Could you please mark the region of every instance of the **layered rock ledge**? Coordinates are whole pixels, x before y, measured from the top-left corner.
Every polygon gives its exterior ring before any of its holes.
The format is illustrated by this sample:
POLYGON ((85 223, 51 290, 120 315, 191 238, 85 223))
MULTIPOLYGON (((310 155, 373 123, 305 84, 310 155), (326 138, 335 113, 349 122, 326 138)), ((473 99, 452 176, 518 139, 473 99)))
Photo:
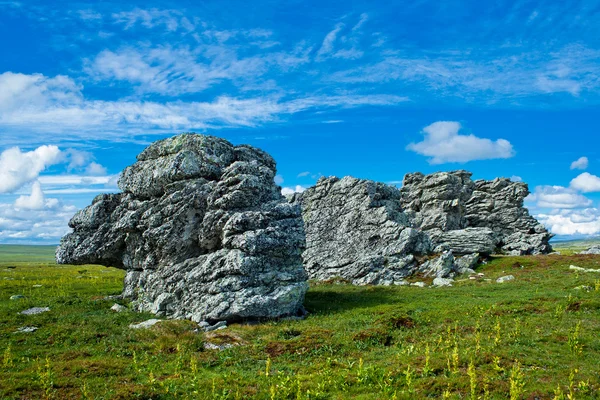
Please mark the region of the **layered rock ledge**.
POLYGON ((118 184, 123 193, 99 195, 90 205, 76 214, 69 223, 73 231, 62 239, 55 255, 59 263, 82 264, 90 263, 116 267, 127 270, 123 295, 133 301, 134 309, 174 318, 187 318, 196 321, 230 321, 259 318, 272 318, 296 314, 301 309, 307 286, 301 255, 305 245, 304 232, 299 206, 287 203, 274 182, 277 167, 271 156, 259 149, 247 145, 235 146, 220 138, 194 134, 184 134, 153 143, 137 157, 137 162, 123 171, 118 184))

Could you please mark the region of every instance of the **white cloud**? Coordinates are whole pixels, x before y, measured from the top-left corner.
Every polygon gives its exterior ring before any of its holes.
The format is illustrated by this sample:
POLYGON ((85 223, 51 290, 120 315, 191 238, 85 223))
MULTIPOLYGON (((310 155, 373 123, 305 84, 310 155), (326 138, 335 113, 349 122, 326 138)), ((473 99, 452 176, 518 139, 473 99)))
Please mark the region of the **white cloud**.
POLYGON ((46 199, 40 185, 39 181, 35 181, 32 187, 31 195, 27 196, 21 196, 17 198, 14 204, 15 208, 25 210, 40 210, 45 208, 49 208, 49 209, 57 207, 59 203, 58 199, 50 198, 52 199, 46 199))
POLYGON ((27 152, 23 152, 17 147, 10 148, 4 151, 0 155, 0 193, 5 193, 14 191, 26 184, 38 178, 39 174, 48 167, 59 162, 61 158, 61 153, 58 147, 43 145, 32 151, 27 152))
MULTIPOLYGON (((27 134, 29 140, 40 140, 39 132, 51 133, 52 138, 71 139, 81 140, 83 138, 97 139, 97 133, 102 131, 103 139, 129 138, 136 132, 147 134, 169 132, 176 130, 198 130, 228 126, 239 127, 251 127, 267 122, 279 120, 281 116, 315 109, 336 108, 349 108, 370 105, 386 106, 398 104, 407 100, 403 97, 391 95, 322 95, 291 99, 282 101, 276 97, 263 97, 243 99, 220 97, 211 102, 186 102, 176 101, 163 103, 121 100, 113 101, 85 100, 75 84, 66 84, 56 88, 56 93, 49 89, 24 90, 32 95, 32 99, 25 98, 22 93, 15 94, 19 100, 13 100, 3 92, 2 78, 6 78, 6 74, 0 74, 0 126, 18 127, 28 132, 12 131, 13 141, 22 141, 27 134), (30 106, 21 108, 13 107, 16 101, 30 106)), ((36 76, 28 81, 30 85, 48 87, 50 78, 36 76)), ((9 139, 8 134, 0 140, 0 145, 9 139)))
POLYGON ((450 162, 466 162, 476 160, 480 160, 513 157, 515 153, 511 143, 504 139, 500 139, 493 141, 489 139, 477 137, 473 135, 463 135, 459 134, 461 127, 460 122, 448 121, 438 121, 424 128, 422 132, 425 137, 422 142, 408 144, 407 149, 422 155, 430 157, 429 163, 434 164, 438 164, 450 162))
POLYGON ((578 234, 585 235, 594 235, 600 233, 600 210, 596 208, 589 208, 581 210, 561 210, 548 214, 541 214, 536 216, 538 220, 542 223, 553 233, 559 235, 574 235, 578 234))
POLYGON ((337 23, 333 30, 328 33, 325 37, 322 43, 320 48, 317 53, 317 56, 325 56, 333 51, 334 46, 338 33, 343 29, 344 25, 343 23, 337 23))
POLYGON ((175 31, 181 28, 189 32, 195 30, 195 25, 179 11, 174 10, 146 9, 136 8, 130 11, 125 11, 112 14, 113 18, 117 24, 124 24, 126 30, 133 28, 138 24, 148 29, 163 25, 167 31, 175 31))
POLYGON ((276 175, 274 178, 274 180, 275 184, 280 185, 284 182, 284 180, 282 176, 280 175, 276 175))
POLYGON ((305 171, 300 173, 297 175, 298 178, 303 177, 309 176, 310 174, 310 172, 309 171, 305 171))
POLYGON ((65 234, 69 232, 68 222, 77 210, 76 206, 68 205, 62 205, 57 202, 53 202, 48 206, 38 209, 17 208, 14 204, 0 203, 0 243, 38 243, 42 242, 54 244, 59 242, 60 238, 65 234))
POLYGON ((570 182, 570 187, 585 193, 594 192, 600 192, 600 177, 591 174, 586 171, 575 178, 570 182))
POLYGON ((563 209, 569 209, 585 207, 592 205, 592 200, 591 200, 571 189, 560 186, 537 186, 532 194, 528 196, 527 201, 535 201, 538 208, 563 209))
POLYGON ((587 157, 581 157, 577 160, 572 162, 570 168, 571 170, 578 169, 583 170, 587 169, 588 165, 589 162, 587 157))
POLYGON ((522 177, 515 175, 514 175, 510 177, 510 180, 514 182, 521 182, 523 181, 522 177))
POLYGON ((102 176, 107 174, 107 169, 103 166, 100 164, 95 162, 91 162, 86 168, 85 171, 86 175, 95 176, 102 176))
POLYGON ((301 193, 305 191, 307 189, 306 188, 300 185, 296 185, 295 187, 284 187, 281 189, 281 193, 284 195, 290 195, 296 193, 301 193))

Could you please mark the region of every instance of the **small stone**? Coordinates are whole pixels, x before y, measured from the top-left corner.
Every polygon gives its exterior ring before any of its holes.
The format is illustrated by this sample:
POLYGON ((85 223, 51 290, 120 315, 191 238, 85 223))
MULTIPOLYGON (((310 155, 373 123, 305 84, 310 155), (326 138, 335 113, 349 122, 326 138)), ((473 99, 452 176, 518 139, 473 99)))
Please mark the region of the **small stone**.
POLYGON ((422 288, 427 286, 425 282, 418 281, 420 282, 414 282, 409 285, 413 286, 420 287, 422 288))
POLYGON ((227 326, 227 322, 225 321, 220 321, 215 324, 211 326, 211 325, 208 326, 203 328, 205 332, 215 331, 216 330, 225 329, 227 326))
POLYGON ((16 300, 23 299, 26 297, 23 295, 12 295, 10 298, 10 300, 16 300))
POLYGON ((583 290, 587 292, 589 292, 593 290, 594 289, 590 286, 584 285, 580 285, 582 286, 575 287, 574 290, 583 290))
POLYGON ((163 320, 157 319, 150 319, 137 324, 131 324, 130 323, 129 328, 134 329, 147 329, 153 326, 162 321, 163 320))
POLYGON ((119 304, 115 303, 111 308, 112 311, 117 312, 123 312, 128 310, 127 307, 123 306, 119 304))
POLYGON ((440 279, 439 277, 434 279, 432 285, 435 287, 451 287, 454 281, 453 279, 441 278, 440 279))
POLYGON ((496 280, 497 283, 504 283, 515 279, 516 278, 512 275, 509 275, 501 277, 496 280))
POLYGON ((18 330, 13 333, 30 333, 34 332, 40 328, 33 326, 25 326, 17 329, 18 330))
POLYGON ((233 344, 225 344, 219 345, 208 342, 207 342, 205 343, 204 344, 204 349, 209 350, 217 350, 221 351, 233 347, 233 344))
POLYGON ((478 277, 476 276, 471 276, 470 275, 469 280, 478 280, 478 277))
POLYGON ((26 315, 34 315, 39 314, 50 311, 50 308, 48 307, 35 307, 28 309, 21 312, 21 314, 26 315))
POLYGON ((40 288, 44 285, 38 284, 36 284, 31 287, 35 288, 40 288))
POLYGON ((572 265, 569 268, 570 270, 574 270, 579 272, 590 273, 600 273, 600 269, 588 269, 572 265))

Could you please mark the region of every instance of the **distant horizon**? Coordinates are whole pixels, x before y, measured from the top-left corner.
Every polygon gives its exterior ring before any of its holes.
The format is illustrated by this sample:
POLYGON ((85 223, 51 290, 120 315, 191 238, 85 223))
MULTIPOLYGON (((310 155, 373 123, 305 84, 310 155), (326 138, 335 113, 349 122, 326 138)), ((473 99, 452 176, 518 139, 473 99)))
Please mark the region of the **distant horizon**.
POLYGON ((600 137, 597 121, 600 92, 600 2, 587 0, 576 4, 502 1, 491 7, 473 0, 382 5, 360 0, 331 4, 313 1, 283 3, 261 0, 249 11, 245 2, 231 0, 225 10, 222 2, 210 0, 197 4, 161 0, 60 3, 35 0, 0 2, 0 33, 8 39, 0 43, 0 234, 0 243, 55 243, 69 231, 68 220, 100 193, 116 192, 118 175, 151 142, 183 132, 195 132, 223 137, 235 145, 246 143, 267 151, 278 162, 277 182, 285 193, 301 192, 324 176, 353 176, 392 184, 400 182, 407 171, 435 172, 468 169, 476 179, 510 178, 528 183, 532 194, 525 200, 530 213, 560 238, 600 235, 600 137))

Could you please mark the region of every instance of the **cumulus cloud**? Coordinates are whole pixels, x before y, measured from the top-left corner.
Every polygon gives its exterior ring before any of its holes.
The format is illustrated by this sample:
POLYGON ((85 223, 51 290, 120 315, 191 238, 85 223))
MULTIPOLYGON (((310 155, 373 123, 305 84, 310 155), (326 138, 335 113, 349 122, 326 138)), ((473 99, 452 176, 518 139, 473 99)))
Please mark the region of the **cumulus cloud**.
POLYGON ((42 242, 53 244, 58 243, 61 237, 65 234, 69 232, 68 222, 77 210, 75 206, 56 203, 50 207, 44 207, 40 209, 35 209, 17 208, 14 204, 6 203, 0 203, 0 243, 38 243, 42 242))
POLYGON ((553 233, 559 235, 594 235, 600 233, 600 210, 596 208, 587 208, 580 210, 561 210, 548 214, 543 214, 537 215, 537 219, 542 223, 553 233))
POLYGON ((310 175, 310 172, 308 171, 304 171, 300 173, 296 176, 299 178, 302 177, 306 177, 310 175))
POLYGON ((283 177, 281 175, 277 175, 274 177, 274 181, 277 185, 281 185, 284 181, 283 177))
POLYGON ((570 182, 570 187, 574 189, 585 193, 596 192, 600 192, 600 177, 591 174, 586 171, 575 178, 570 182))
POLYGON ((291 195, 295 193, 301 193, 305 191, 307 189, 306 188, 300 185, 296 185, 295 187, 284 187, 281 189, 281 193, 284 195, 291 195))
POLYGON ((39 174, 48 167, 61 161, 61 153, 58 147, 43 145, 32 151, 24 152, 18 147, 9 148, 0 154, 0 193, 4 193, 11 192, 38 178, 39 174))
POLYGON ((424 140, 417 143, 410 143, 406 149, 428 157, 429 164, 440 164, 450 162, 458 162, 462 163, 477 160, 504 158, 508 158, 513 157, 515 153, 512 144, 506 140, 500 139, 494 141, 489 139, 476 137, 473 134, 465 135, 458 134, 461 129, 460 122, 448 121, 438 121, 424 128, 422 132, 424 136, 424 140))
POLYGON ((85 171, 86 175, 95 176, 102 176, 107 174, 107 169, 103 166, 100 164, 95 162, 91 162, 86 168, 85 171))
POLYGON ((41 187, 40 182, 36 181, 32 186, 31 195, 27 196, 23 195, 17 198, 14 204, 15 208, 25 210, 40 210, 46 208, 51 209, 57 207, 59 203, 58 199, 50 198, 51 199, 46 199, 41 187))
POLYGON ((581 157, 577 160, 572 162, 570 168, 572 170, 576 169, 583 170, 587 169, 588 165, 589 162, 587 157, 581 157))
POLYGON ((570 188, 566 188, 561 186, 554 186, 545 185, 541 186, 537 186, 534 191, 526 200, 536 202, 537 207, 541 208, 560 209, 570 209, 588 207, 592 204, 592 200, 589 199, 570 188))
POLYGON ((514 182, 521 182, 523 181, 522 177, 515 175, 514 175, 510 177, 510 180, 514 182))

